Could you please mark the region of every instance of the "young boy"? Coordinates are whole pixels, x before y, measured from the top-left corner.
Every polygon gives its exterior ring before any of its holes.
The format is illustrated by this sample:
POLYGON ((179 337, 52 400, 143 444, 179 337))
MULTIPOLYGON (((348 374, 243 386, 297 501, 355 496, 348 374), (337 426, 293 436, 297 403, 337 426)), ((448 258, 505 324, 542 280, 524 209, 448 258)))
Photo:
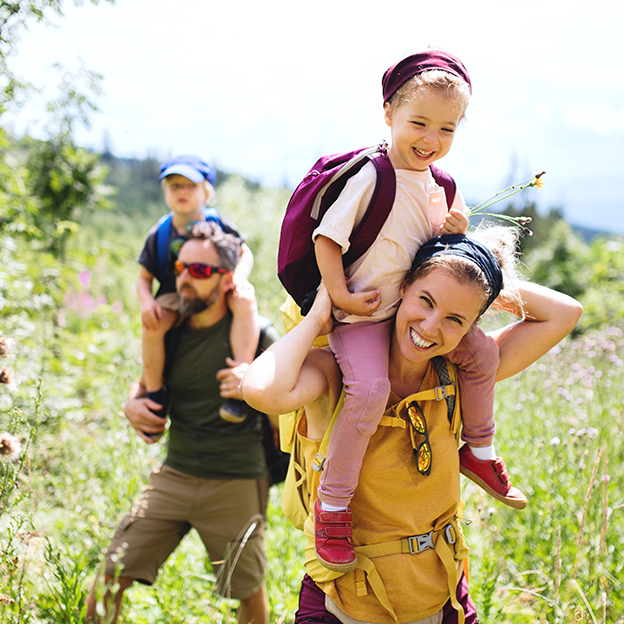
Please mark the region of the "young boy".
MULTIPOLYGON (((162 163, 159 179, 171 214, 159 221, 150 231, 138 260, 141 265, 137 286, 141 307, 144 378, 148 398, 163 406, 156 414, 166 417, 166 393, 163 383, 165 360, 164 336, 179 318, 175 263, 188 224, 205 219, 215 221, 223 231, 245 240, 234 224, 223 217, 214 209, 205 209, 213 194, 216 173, 212 166, 196 156, 185 155, 176 157, 162 163), (154 278, 160 283, 155 296, 151 293, 154 278)), ((234 274, 234 286, 228 297, 228 305, 233 316, 230 340, 235 363, 250 362, 254 359, 259 336, 256 301, 252 288, 247 281, 253 265, 253 254, 243 242, 241 255, 234 274)), ((248 416, 245 402, 228 398, 222 406, 220 414, 223 419, 235 423, 241 422, 248 416)))

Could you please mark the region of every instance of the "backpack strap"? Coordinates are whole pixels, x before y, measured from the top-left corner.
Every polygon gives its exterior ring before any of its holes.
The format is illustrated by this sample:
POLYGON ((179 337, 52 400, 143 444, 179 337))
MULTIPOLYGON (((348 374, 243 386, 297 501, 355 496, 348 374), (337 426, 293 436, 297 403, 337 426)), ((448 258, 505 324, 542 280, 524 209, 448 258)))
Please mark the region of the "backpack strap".
POLYGON ((211 207, 205 207, 203 210, 204 219, 208 222, 213 222, 217 224, 223 230, 223 225, 220 214, 215 208, 211 207))
POLYGON ((172 226, 172 213, 163 216, 157 223, 156 238, 158 273, 156 277, 160 283, 162 283, 166 274, 168 254, 168 245, 171 234, 172 226))
MULTIPOLYGON (((171 236, 173 212, 163 216, 157 223, 156 238, 158 273, 156 277, 161 284, 165 278, 166 273, 169 248, 169 241, 171 236)), ((215 223, 223 230, 223 224, 219 213, 215 208, 207 207, 202 210, 205 221, 215 223)))
POLYGON ((432 165, 430 167, 433 178, 438 185, 444 189, 448 208, 450 211, 456 195, 456 184, 453 178, 447 172, 432 165))
POLYGON ((361 221, 353 231, 350 237, 351 244, 348 251, 343 256, 343 266, 346 267, 350 265, 363 255, 372 245, 387 219, 392 209, 396 193, 396 174, 384 148, 379 147, 377 153, 369 155, 369 159, 375 167, 377 173, 375 186, 370 203, 361 221))
MULTIPOLYGON (((432 363, 440 381, 442 385, 441 388, 445 388, 452 385, 456 390, 453 394, 446 392, 443 393, 443 397, 446 401, 447 405, 447 415, 451 429, 459 436, 459 424, 456 423, 457 431, 454 430, 454 421, 456 398, 458 391, 458 383, 452 380, 449 372, 447 360, 441 356, 437 356, 432 359, 432 363)), ((439 401, 441 397, 436 397, 439 401)))

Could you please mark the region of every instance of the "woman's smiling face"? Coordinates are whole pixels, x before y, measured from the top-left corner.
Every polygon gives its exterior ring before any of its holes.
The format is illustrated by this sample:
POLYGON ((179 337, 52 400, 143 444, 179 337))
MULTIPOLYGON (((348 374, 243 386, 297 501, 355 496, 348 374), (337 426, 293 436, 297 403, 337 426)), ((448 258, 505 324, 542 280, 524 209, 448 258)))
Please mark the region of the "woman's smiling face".
POLYGON ((435 356, 447 354, 455 348, 477 320, 484 305, 484 292, 478 284, 461 282, 442 268, 435 268, 429 274, 415 280, 412 284, 401 286, 402 302, 397 312, 394 339, 394 346, 399 348, 400 356, 411 362, 418 362, 428 360, 435 356))

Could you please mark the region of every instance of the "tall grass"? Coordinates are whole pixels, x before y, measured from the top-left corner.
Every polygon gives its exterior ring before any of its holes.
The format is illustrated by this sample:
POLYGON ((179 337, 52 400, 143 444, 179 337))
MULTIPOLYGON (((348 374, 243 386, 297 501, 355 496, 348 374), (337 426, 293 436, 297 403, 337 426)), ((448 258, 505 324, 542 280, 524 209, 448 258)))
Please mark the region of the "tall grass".
MULTIPOLYGON (((22 439, 22 454, 16 462, 0 463, 3 512, 0 518, 0 622, 77 623, 84 618, 84 600, 116 524, 140 492, 152 467, 162 460, 164 444, 145 445, 128 426, 120 410, 129 384, 139 373, 139 314, 133 287, 143 232, 151 223, 111 234, 106 222, 95 219, 84 231, 62 266, 18 242, 0 238, 0 338, 7 337, 10 347, 2 365, 13 372, 11 384, 0 386, 0 432, 9 431, 22 439)), ((506 461, 515 484, 529 496, 529 506, 520 512, 493 501, 469 482, 464 482, 470 562, 470 586, 483 623, 590 622, 615 624, 624 622, 623 424, 624 342, 622 328, 615 325, 563 343, 526 371, 497 387, 497 449, 506 461)), ((236 603, 216 596, 216 579, 199 538, 191 532, 163 567, 153 588, 137 585, 128 590, 122 621, 128 624, 176 622, 236 622, 236 603)), ((275 277, 275 250, 286 194, 277 190, 252 193, 240 180, 232 179, 219 188, 219 208, 249 233, 257 264, 252 275, 263 313, 278 322, 277 308, 284 294, 275 277)), ((267 582, 273 622, 293 621, 302 567, 303 537, 286 524, 280 506, 280 487, 271 490, 266 532, 269 566, 267 582)))
POLYGON ((581 612, 588 622, 624 622, 624 534, 623 530, 624 484, 622 461, 624 450, 621 433, 624 416, 623 394, 624 368, 620 354, 624 353, 624 338, 621 328, 611 327, 564 343, 515 378, 497 386, 497 450, 505 459, 514 483, 523 489, 530 499, 526 510, 516 511, 493 502, 469 483, 465 484, 466 515, 475 521, 467 530, 472 550, 472 585, 484 622, 569 622, 581 612))

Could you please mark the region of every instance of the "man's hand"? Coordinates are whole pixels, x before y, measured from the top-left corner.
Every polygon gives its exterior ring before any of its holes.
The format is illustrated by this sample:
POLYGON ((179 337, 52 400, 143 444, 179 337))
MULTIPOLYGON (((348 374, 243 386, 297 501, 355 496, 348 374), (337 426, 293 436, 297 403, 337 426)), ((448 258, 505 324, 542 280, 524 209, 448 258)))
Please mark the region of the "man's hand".
POLYGON ((243 378, 249 367, 249 363, 240 363, 228 357, 226 359, 227 368, 222 369, 217 372, 216 378, 220 383, 220 394, 223 398, 243 400, 240 390, 240 385, 243 378))
POLYGON ((129 398, 127 402, 123 405, 124 412, 126 417, 139 436, 147 443, 150 444, 158 440, 164 432, 166 424, 166 420, 153 413, 149 408, 159 410, 162 406, 155 402, 144 397, 138 398, 129 398), (151 434, 152 436, 145 434, 151 434))
POLYGON ((150 330, 157 330, 159 325, 160 320, 162 317, 162 310, 158 303, 153 299, 143 305, 141 311, 141 320, 144 328, 150 330))
POLYGON ((452 209, 446 214, 445 219, 440 229, 441 234, 466 234, 468 228, 469 222, 468 218, 463 211, 456 209, 452 209))

